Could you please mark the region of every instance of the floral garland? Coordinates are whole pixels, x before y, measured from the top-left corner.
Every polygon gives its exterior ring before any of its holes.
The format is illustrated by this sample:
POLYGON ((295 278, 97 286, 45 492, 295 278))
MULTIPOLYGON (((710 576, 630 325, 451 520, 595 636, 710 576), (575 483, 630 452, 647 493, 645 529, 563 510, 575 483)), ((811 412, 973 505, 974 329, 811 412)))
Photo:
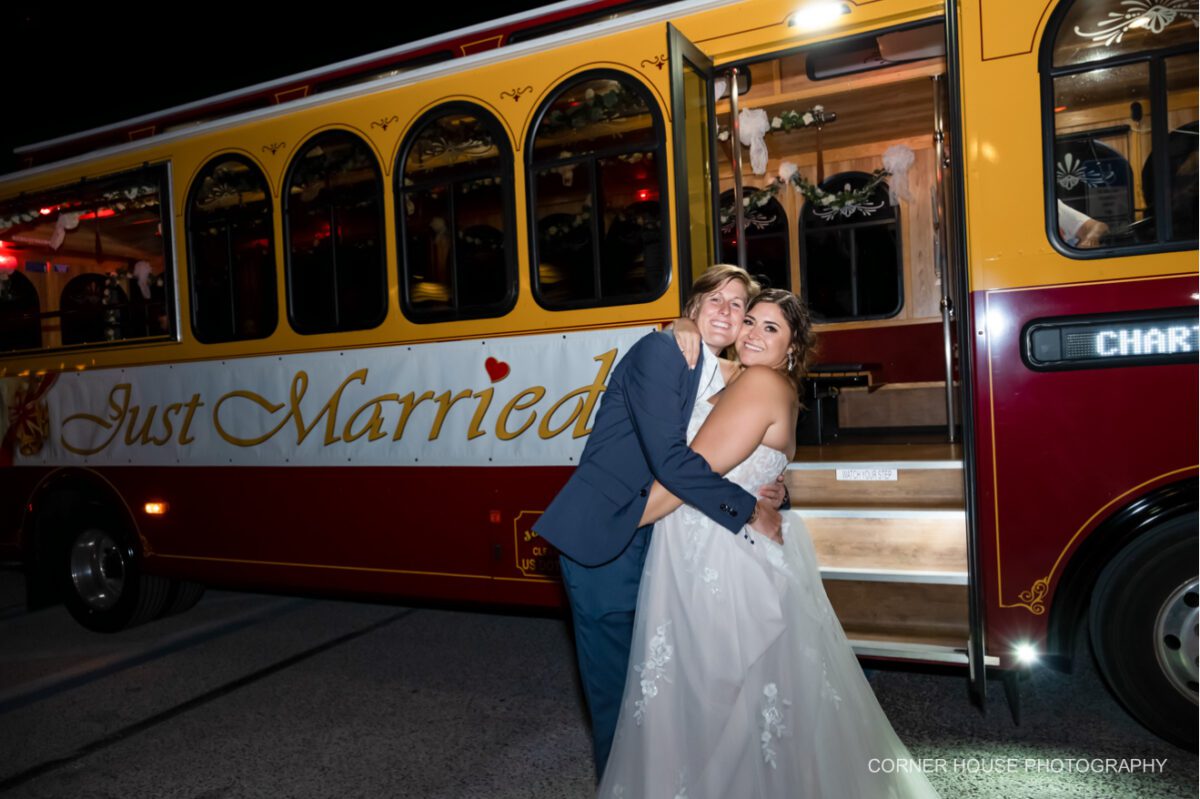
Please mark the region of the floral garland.
POLYGON ((591 211, 590 206, 585 206, 579 214, 574 215, 570 222, 555 225, 551 225, 539 231, 540 236, 547 242, 566 237, 569 234, 590 221, 591 211))
MULTIPOLYGON (((74 208, 76 214, 85 207, 93 208, 97 210, 108 209, 120 212, 130 209, 141 209, 159 206, 158 188, 154 186, 129 186, 128 188, 110 190, 89 199, 86 203, 68 202, 58 204, 56 208, 60 215, 68 213, 68 208, 74 208)), ((6 216, 0 216, 0 233, 18 225, 35 221, 47 217, 41 211, 43 204, 25 210, 13 212, 6 216)))
POLYGON ((778 131, 787 132, 812 126, 820 126, 837 120, 837 113, 825 112, 823 105, 818 104, 803 112, 789 109, 772 118, 770 124, 772 132, 778 131))
POLYGON ((581 129, 591 124, 616 121, 626 117, 644 114, 647 110, 645 100, 639 95, 618 82, 613 87, 599 91, 591 88, 586 89, 583 96, 574 102, 563 104, 556 103, 541 120, 538 133, 553 137, 561 135, 568 131, 581 129))
MULTIPOLYGON (((852 189, 847 182, 841 191, 829 192, 805 179, 793 162, 784 162, 780 168, 779 175, 767 186, 743 197, 742 202, 746 211, 755 211, 767 203, 769 199, 776 197, 788 183, 809 202, 813 204, 813 212, 819 219, 828 220, 837 216, 848 217, 858 212, 869 217, 884 206, 884 202, 871 203, 871 198, 875 191, 891 174, 887 169, 876 169, 866 184, 858 189, 852 189)), ((734 219, 734 207, 730 205, 720 208, 720 221, 723 227, 734 219)))
MULTIPOLYGON (((802 112, 791 109, 785 110, 778 115, 771 118, 768 132, 789 132, 814 126, 820 126, 837 120, 837 115, 833 112, 825 112, 823 105, 817 104, 802 112)), ((730 135, 729 129, 718 127, 717 139, 723 142, 727 141, 730 135)))

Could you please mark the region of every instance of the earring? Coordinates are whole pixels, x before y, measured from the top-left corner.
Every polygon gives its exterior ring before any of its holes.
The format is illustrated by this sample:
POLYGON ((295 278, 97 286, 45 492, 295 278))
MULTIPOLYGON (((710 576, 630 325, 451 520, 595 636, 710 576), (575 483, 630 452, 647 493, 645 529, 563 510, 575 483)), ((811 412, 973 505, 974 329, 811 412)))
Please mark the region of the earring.
POLYGON ((794 352, 789 350, 788 354, 787 367, 787 371, 789 372, 793 371, 794 365, 794 352))

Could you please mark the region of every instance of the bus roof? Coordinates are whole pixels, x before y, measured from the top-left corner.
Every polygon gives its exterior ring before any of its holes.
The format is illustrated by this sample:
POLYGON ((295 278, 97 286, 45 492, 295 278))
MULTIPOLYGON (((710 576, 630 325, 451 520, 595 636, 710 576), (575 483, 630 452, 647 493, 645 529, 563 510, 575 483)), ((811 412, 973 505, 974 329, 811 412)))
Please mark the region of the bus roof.
POLYGON ((585 24, 611 13, 618 13, 663 4, 661 0, 563 0, 557 3, 518 13, 220 94, 71 134, 17 147, 13 153, 23 158, 26 168, 55 161, 103 147, 132 141, 161 133, 171 127, 204 121, 260 107, 279 104, 302 98, 358 79, 369 80, 373 73, 390 68, 411 68, 500 47, 509 43, 515 34, 523 40, 549 34, 572 24, 585 24))

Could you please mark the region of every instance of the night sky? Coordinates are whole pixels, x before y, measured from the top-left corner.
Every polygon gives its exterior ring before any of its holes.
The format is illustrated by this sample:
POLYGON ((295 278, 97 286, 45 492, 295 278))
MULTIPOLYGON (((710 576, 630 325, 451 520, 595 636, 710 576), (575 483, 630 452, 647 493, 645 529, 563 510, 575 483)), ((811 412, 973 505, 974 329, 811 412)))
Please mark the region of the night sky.
POLYGON ((318 10, 299 13, 300 4, 280 3, 266 4, 217 2, 148 6, 133 3, 95 2, 89 6, 23 1, 0 10, 0 35, 7 68, 0 119, 0 173, 20 168, 12 148, 92 128, 507 15, 550 3, 543 0, 500 0, 488 2, 370 4, 330 2, 331 15, 318 10))

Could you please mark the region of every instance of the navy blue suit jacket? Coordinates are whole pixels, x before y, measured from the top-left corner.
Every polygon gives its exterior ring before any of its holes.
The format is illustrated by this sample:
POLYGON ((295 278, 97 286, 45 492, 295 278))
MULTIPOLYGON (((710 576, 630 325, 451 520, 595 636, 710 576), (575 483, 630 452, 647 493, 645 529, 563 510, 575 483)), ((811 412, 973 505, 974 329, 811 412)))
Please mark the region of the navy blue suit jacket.
POLYGON ((617 365, 608 384, 578 468, 533 528, 575 562, 590 566, 604 564, 623 552, 637 529, 652 482, 657 478, 670 492, 734 533, 742 528, 756 505, 756 497, 714 472, 702 457, 688 448, 686 438, 687 426, 696 397, 701 369, 689 369, 671 333, 655 332, 640 339, 617 365))

